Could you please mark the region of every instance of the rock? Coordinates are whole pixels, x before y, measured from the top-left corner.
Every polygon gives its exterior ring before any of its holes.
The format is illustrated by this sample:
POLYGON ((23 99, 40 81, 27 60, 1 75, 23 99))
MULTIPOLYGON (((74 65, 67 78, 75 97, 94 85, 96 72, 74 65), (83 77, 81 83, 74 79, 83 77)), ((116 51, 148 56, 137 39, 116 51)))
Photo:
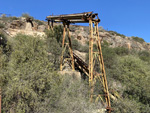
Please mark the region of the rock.
POLYGON ((81 73, 76 71, 70 70, 68 71, 64 70, 66 71, 62 70, 64 71, 59 71, 59 73, 63 75, 67 74, 73 77, 73 79, 77 80, 81 80, 81 73))
POLYGON ((15 29, 24 29, 25 27, 25 22, 18 20, 12 20, 14 21, 10 24, 10 28, 15 29))
POLYGON ((31 23, 27 22, 26 21, 26 25, 25 30, 28 31, 32 31, 32 27, 31 23))
POLYGON ((38 24, 37 23, 33 21, 33 28, 31 29, 36 30, 38 29, 38 24))
POLYGON ((44 25, 39 25, 38 27, 38 31, 43 32, 44 32, 44 31, 46 28, 46 26, 44 25))
POLYGON ((100 32, 99 35, 101 37, 107 37, 109 34, 106 32, 100 32))
POLYGON ((63 71, 67 71, 72 70, 70 65, 69 64, 67 60, 65 63, 64 61, 63 70, 63 71))

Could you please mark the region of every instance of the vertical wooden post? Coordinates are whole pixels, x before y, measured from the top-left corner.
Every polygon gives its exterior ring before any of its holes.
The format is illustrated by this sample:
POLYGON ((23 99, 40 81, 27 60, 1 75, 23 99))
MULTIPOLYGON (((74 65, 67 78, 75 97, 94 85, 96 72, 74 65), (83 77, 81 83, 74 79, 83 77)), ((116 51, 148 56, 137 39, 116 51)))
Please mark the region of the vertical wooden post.
POLYGON ((90 100, 92 103, 93 99, 94 85, 93 80, 93 23, 91 18, 89 21, 90 32, 89 43, 89 78, 90 92, 90 100))
MULTIPOLYGON (((62 44, 62 48, 64 48, 65 39, 66 33, 66 24, 67 23, 63 22, 63 27, 64 25, 63 30, 63 37, 62 44)), ((61 56, 60 63, 60 70, 62 71, 63 58, 63 51, 61 56)))
POLYGON ((75 70, 74 63, 73 50, 72 49, 71 38, 70 34, 69 23, 67 23, 67 28, 68 36, 69 44, 69 48, 71 59, 72 65, 72 69, 75 70))
POLYGON ((98 40, 97 41, 99 53, 100 65, 102 66, 100 67, 102 74, 102 78, 104 90, 106 103, 107 103, 107 108, 109 109, 107 109, 109 113, 111 112, 111 108, 110 110, 111 106, 109 94, 107 83, 106 74, 104 64, 102 52, 100 38, 99 37, 98 24, 97 22, 96 24, 96 29, 97 27, 96 32, 98 40))
POLYGON ((50 30, 50 21, 48 19, 48 30, 50 30))

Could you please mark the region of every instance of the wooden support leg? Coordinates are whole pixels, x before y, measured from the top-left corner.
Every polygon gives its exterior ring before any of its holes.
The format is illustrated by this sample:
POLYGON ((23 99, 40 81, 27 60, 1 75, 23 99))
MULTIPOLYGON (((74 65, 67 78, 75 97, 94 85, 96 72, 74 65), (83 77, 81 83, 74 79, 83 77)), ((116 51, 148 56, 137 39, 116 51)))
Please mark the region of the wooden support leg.
POLYGON ((73 51, 72 48, 71 39, 69 27, 69 22, 67 25, 68 38, 69 42, 69 48, 71 59, 72 65, 72 69, 75 70, 74 63, 73 51))
MULTIPOLYGON (((62 46, 62 50, 64 47, 64 45, 66 33, 66 23, 63 23, 64 27, 63 28, 63 37, 62 46)), ((60 69, 62 72, 63 59, 63 51, 61 56, 60 63, 60 69)))
MULTIPOLYGON (((104 64, 102 52, 100 38, 99 37, 98 24, 97 22, 96 25, 96 29, 97 39, 98 37, 97 42, 99 50, 99 56, 100 62, 101 68, 100 66, 102 74, 102 78, 104 90, 106 103, 107 103, 107 107, 110 108, 111 107, 109 94, 107 82, 105 69, 104 64)), ((110 113, 111 111, 109 108, 108 112, 110 113)))
POLYGON ((48 30, 50 30, 50 21, 48 19, 48 30))
POLYGON ((92 103, 93 97, 94 88, 93 75, 93 24, 92 20, 89 20, 90 33, 89 46, 89 84, 91 89, 90 92, 90 100, 92 103))

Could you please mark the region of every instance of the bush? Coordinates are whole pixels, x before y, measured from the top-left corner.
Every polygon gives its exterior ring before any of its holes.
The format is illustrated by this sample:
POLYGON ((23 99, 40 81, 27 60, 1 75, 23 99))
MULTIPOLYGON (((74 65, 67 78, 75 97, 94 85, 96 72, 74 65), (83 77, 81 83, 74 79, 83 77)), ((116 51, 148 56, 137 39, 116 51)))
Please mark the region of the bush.
POLYGON ((7 16, 3 17, 2 16, 1 20, 6 23, 8 22, 12 22, 14 20, 18 20, 20 18, 13 16, 5 17, 7 16))
POLYGON ((115 35, 119 36, 123 38, 125 38, 125 35, 118 33, 114 31, 108 31, 111 35, 115 35))
POLYGON ((49 54, 49 59, 52 64, 52 67, 55 67, 56 70, 59 70, 60 62, 60 58, 62 50, 62 27, 60 26, 55 26, 53 31, 49 30, 46 31, 47 36, 46 40, 47 50, 49 54))
POLYGON ((34 17, 30 16, 31 15, 27 13, 23 13, 22 16, 23 17, 28 18, 32 18, 30 19, 34 20, 34 17))
MULTIPOLYGON (((58 98, 60 93, 59 86, 61 83, 61 78, 57 72, 55 72, 51 66, 52 64, 49 62, 46 49, 45 42, 36 37, 21 35, 19 35, 14 38, 14 41, 10 44, 12 44, 12 52, 9 58, 9 61, 3 60, 5 62, 1 63, 2 65, 0 71, 0 76, 2 91, 2 111, 5 112, 9 112, 9 111, 18 113, 33 112, 42 112, 46 113, 51 111, 53 107, 55 107, 58 98)), ((2 54, 3 59, 5 59, 2 54)))
POLYGON ((133 40, 138 42, 141 43, 145 42, 144 39, 137 37, 132 36, 132 38, 133 40))
POLYGON ((127 48, 121 47, 117 47, 115 48, 114 49, 116 54, 120 56, 127 55, 129 54, 129 50, 127 48))
POLYGON ((150 91, 149 93, 150 87, 149 83, 150 81, 149 76, 150 74, 149 65, 141 60, 135 56, 124 56, 126 57, 122 57, 118 60, 120 60, 119 64, 120 64, 119 68, 121 72, 119 76, 115 78, 124 84, 126 85, 126 90, 124 92, 124 96, 126 96, 130 99, 133 99, 145 105, 150 105, 150 91))
POLYGON ((81 52, 88 52, 89 50, 89 49, 88 45, 82 45, 76 38, 75 40, 73 36, 72 39, 72 46, 73 50, 77 50, 81 52))
POLYGON ((34 21, 39 25, 44 25, 44 23, 42 21, 38 20, 35 19, 34 21))
POLYGON ((105 40, 103 40, 102 46, 107 46, 107 48, 110 44, 105 40))
POLYGON ((0 22, 0 28, 5 28, 5 25, 4 24, 0 22))
POLYGON ((138 103, 137 105, 137 102, 132 100, 126 99, 119 99, 116 101, 112 102, 112 107, 115 113, 140 113, 140 107, 138 103))
POLYGON ((62 90, 60 98, 57 104, 58 104, 57 108, 55 109, 57 109, 57 113, 62 113, 62 110, 65 113, 93 113, 94 109, 96 111, 97 108, 103 108, 103 107, 100 103, 98 104, 94 104, 93 102, 93 104, 89 102, 89 95, 88 91, 89 93, 88 87, 89 87, 87 83, 86 82, 81 80, 82 81, 74 79, 74 78, 72 77, 76 75, 64 75, 63 78, 63 80, 61 88, 62 90))
POLYGON ((138 53, 140 59, 142 60, 150 63, 150 52, 146 51, 142 51, 138 53))
POLYGON ((112 64, 115 64, 116 60, 116 54, 113 48, 105 47, 102 48, 103 57, 104 59, 105 67, 110 68, 114 65, 112 64))

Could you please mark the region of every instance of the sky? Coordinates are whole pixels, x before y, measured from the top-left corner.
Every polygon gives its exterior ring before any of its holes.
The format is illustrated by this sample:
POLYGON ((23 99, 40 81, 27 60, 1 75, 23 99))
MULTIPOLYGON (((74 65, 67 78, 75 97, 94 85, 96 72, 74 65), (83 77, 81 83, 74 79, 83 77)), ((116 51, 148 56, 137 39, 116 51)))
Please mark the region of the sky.
POLYGON ((101 20, 101 21, 98 26, 102 26, 104 29, 108 30, 112 30, 124 35, 129 36, 137 36, 143 38, 146 42, 150 42, 150 0, 0 0, 0 13, 10 14, 12 16, 20 16, 24 13, 27 13, 34 17, 34 18, 42 20, 45 20, 46 16, 51 15, 67 14, 78 13, 93 11, 94 13, 98 13, 101 20))

